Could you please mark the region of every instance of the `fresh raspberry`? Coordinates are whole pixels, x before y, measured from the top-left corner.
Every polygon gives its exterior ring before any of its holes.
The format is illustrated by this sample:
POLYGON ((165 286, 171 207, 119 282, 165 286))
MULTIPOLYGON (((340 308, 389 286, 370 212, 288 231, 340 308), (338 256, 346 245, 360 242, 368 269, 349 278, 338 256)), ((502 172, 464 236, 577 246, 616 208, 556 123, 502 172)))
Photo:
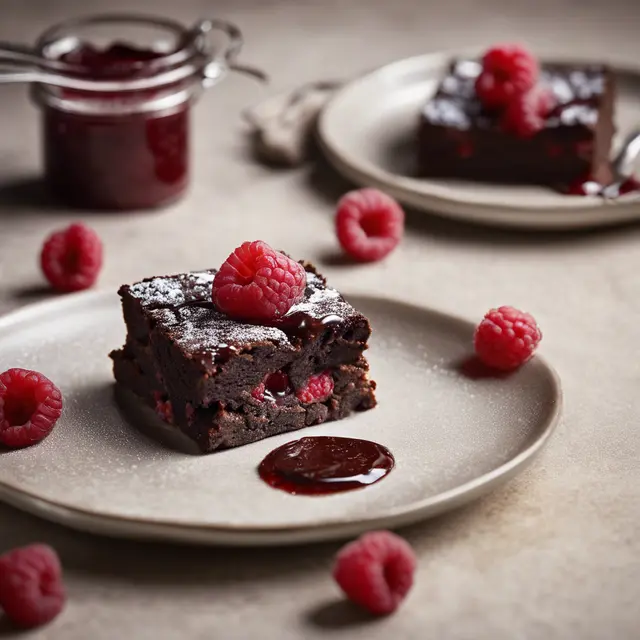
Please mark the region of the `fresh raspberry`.
POLYGON ((254 398, 260 402, 264 401, 266 397, 273 402, 278 398, 281 398, 291 393, 291 389, 289 376, 285 372, 277 371, 266 375, 264 380, 258 386, 253 389, 251 393, 254 398))
POLYGON ((626 195, 624 194, 639 192, 640 190, 640 180, 635 177, 636 176, 631 176, 624 180, 619 186, 619 195, 626 195))
POLYGON ((338 202, 335 222, 338 239, 343 249, 355 259, 363 262, 380 260, 389 254, 399 243, 404 231, 405 212, 396 201, 381 191, 371 188, 365 188, 347 193, 338 202))
POLYGON ((539 72, 539 66, 534 56, 521 46, 513 44, 497 46, 490 49, 484 54, 482 61, 482 70, 477 79, 475 85, 476 93, 485 107, 491 109, 505 107, 515 96, 528 92, 535 85, 539 72))
POLYGON ((0 557, 0 607, 11 621, 18 626, 25 628, 34 628, 50 622, 62 611, 65 601, 65 594, 60 561, 55 551, 47 545, 35 544, 13 550, 0 557))
POLYGON ((306 285, 306 272, 302 266, 285 255, 272 249, 269 245, 262 241, 244 242, 231 254, 220 268, 213 281, 212 297, 214 302, 219 309, 230 316, 247 320, 262 321, 272 320, 282 316, 296 303, 303 298, 306 285))
POLYGON ((262 382, 252 390, 251 394, 253 398, 260 402, 264 402, 265 398, 265 390, 266 388, 264 382, 262 382))
POLYGON ((376 615, 385 615, 393 612, 405 597, 412 586, 416 562, 416 558, 412 548, 405 540, 391 532, 382 530, 368 533, 343 547, 337 555, 333 573, 333 577, 349 599, 376 615))
POLYGON ((526 93, 515 96, 507 106, 502 116, 502 128, 508 132, 524 138, 533 136, 544 127, 544 120, 548 114, 555 106, 555 99, 552 92, 546 89, 534 89, 526 93))
POLYGON ((54 289, 64 292, 78 291, 91 287, 96 281, 102 265, 102 244, 100 239, 94 231, 85 225, 79 223, 70 225, 67 229, 56 232, 49 236, 42 247, 40 261, 45 276, 54 289))
POLYGON ((541 333, 533 317, 529 314, 508 306, 503 306, 489 311, 477 328, 475 334, 475 349, 478 356, 485 364, 496 369, 507 371, 515 369, 531 358, 542 337, 541 333))
POLYGON ((61 414, 63 405, 61 392, 50 380, 40 373, 20 368, 12 368, 0 374, 0 444, 13 448, 25 447, 39 442, 50 433, 61 414))
POLYGON ((311 376, 303 387, 296 391, 296 396, 299 401, 306 404, 317 402, 322 402, 329 398, 332 394, 334 389, 334 382, 330 373, 326 371, 311 376))
POLYGON ((161 419, 169 424, 173 424, 174 416, 172 404, 170 400, 168 399, 165 400, 165 396, 159 392, 154 392, 155 406, 156 412, 161 419))
POLYGON ((558 103, 557 97, 549 87, 541 85, 537 85, 530 93, 533 94, 536 105, 536 110, 539 116, 545 118, 557 107, 558 103))

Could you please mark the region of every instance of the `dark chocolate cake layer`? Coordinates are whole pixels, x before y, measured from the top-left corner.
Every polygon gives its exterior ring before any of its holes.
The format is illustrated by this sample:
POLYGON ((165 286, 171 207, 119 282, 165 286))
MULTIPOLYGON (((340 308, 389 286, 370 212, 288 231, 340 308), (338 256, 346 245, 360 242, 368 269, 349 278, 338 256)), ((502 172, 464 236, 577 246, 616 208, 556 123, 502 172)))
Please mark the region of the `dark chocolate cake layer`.
POLYGON ((230 318, 216 309, 211 301, 211 289, 215 270, 148 279, 120 289, 128 335, 124 347, 112 353, 115 377, 121 387, 133 393, 191 439, 205 452, 248 443, 270 435, 344 417, 352 411, 375 407, 374 383, 368 379, 368 363, 362 355, 371 332, 368 320, 358 312, 309 265, 305 265, 307 282, 304 298, 270 326, 246 323, 230 318), (296 398, 296 391, 304 386, 311 376, 326 371, 333 377, 334 391, 330 398, 304 405, 296 398), (258 400, 252 392, 274 372, 287 379, 287 389, 279 398, 258 400))
POLYGON ((475 81, 481 70, 480 62, 473 60, 454 60, 434 96, 426 103, 420 116, 419 145, 419 173, 426 177, 453 177, 502 183, 562 185, 590 176, 602 184, 610 184, 612 177, 609 156, 614 129, 613 120, 615 84, 612 72, 603 65, 585 65, 547 64, 542 67, 540 84, 546 86, 553 92, 557 105, 546 118, 543 129, 530 138, 522 138, 502 130, 499 114, 485 111, 475 92, 475 81))
POLYGON ((232 403, 216 403, 212 406, 196 408, 174 402, 167 406, 168 397, 159 393, 141 371, 134 360, 129 360, 119 352, 114 355, 114 374, 119 385, 132 393, 171 425, 180 429, 184 435, 196 443, 203 453, 244 445, 267 437, 346 417, 354 411, 362 411, 375 407, 375 383, 368 379, 368 366, 342 365, 333 370, 334 388, 333 394, 325 401, 306 404, 300 403, 294 395, 283 398, 281 402, 275 403, 259 401, 246 392, 232 403))

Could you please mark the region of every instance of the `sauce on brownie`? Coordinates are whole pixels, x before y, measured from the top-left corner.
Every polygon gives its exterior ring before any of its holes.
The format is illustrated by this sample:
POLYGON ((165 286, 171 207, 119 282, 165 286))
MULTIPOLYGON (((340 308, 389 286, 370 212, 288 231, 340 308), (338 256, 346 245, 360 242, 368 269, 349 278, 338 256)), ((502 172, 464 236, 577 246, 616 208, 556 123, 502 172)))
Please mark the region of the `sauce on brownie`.
POLYGON ((271 486, 291 494, 308 495, 322 495, 343 492, 361 488, 377 482, 387 476, 395 465, 394 457, 386 447, 372 441, 342 437, 322 436, 311 436, 290 442, 274 450, 265 457, 258 467, 258 472, 262 480, 271 486))
POLYGON ((245 342, 273 341, 288 348, 295 344, 308 342, 324 334, 323 340, 326 345, 340 337, 366 341, 369 332, 362 319, 336 290, 326 286, 322 278, 311 272, 307 272, 307 285, 304 299, 293 305, 288 313, 281 317, 259 325, 230 319, 220 312, 211 300, 211 285, 215 272, 198 272, 181 279, 153 280, 138 286, 140 297, 145 308, 161 313, 163 321, 181 324, 175 328, 176 339, 182 343, 198 344, 197 356, 218 364, 222 364, 237 354, 237 346, 245 342), (211 327, 213 319, 216 323, 215 336, 211 327), (170 314, 171 320, 166 317, 165 312, 170 314))
POLYGON ((640 193, 640 181, 634 177, 629 177, 623 180, 607 185, 602 185, 590 177, 578 180, 560 191, 568 195, 587 196, 599 196, 606 199, 614 199, 626 194, 633 193, 640 193))

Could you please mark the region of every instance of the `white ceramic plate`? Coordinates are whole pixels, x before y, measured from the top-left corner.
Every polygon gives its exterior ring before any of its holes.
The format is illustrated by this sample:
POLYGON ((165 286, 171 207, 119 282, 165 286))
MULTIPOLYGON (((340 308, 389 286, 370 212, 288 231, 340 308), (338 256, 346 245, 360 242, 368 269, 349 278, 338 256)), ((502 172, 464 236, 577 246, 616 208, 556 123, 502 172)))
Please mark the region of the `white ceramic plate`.
POLYGON ((368 488, 332 496, 293 496, 266 486, 257 476, 256 466, 271 449, 300 436, 294 433, 272 438, 244 447, 206 456, 190 456, 166 448, 138 432, 125 421, 115 405, 108 351, 124 342, 124 327, 117 295, 99 292, 77 295, 35 305, 0 319, 0 360, 3 368, 18 366, 39 370, 56 382, 64 393, 65 410, 53 433, 40 444, 25 450, 0 451, 0 498, 16 507, 75 528, 109 535, 210 544, 255 545, 308 542, 352 536, 371 528, 402 526, 458 506, 486 492, 519 472, 546 443, 558 419, 562 397, 556 374, 538 357, 516 373, 503 379, 469 379, 456 368, 468 354, 472 331, 471 323, 411 305, 365 296, 351 296, 351 301, 371 319, 374 333, 369 353, 373 375, 379 384, 379 407, 343 421, 306 429, 303 434, 344 435, 374 440, 391 448, 398 464, 387 478, 368 488))
MULTIPOLYGON (((407 205, 452 218, 495 225, 544 229, 575 228, 614 224, 640 218, 640 197, 634 193, 609 202, 597 197, 582 197, 562 195, 546 188, 492 185, 453 180, 420 179, 411 176, 415 173, 418 116, 421 107, 434 92, 452 54, 438 53, 406 59, 381 68, 354 81, 339 91, 322 112, 319 122, 318 132, 321 145, 330 162, 344 175, 357 184, 380 188, 407 205)), ((614 154, 624 137, 640 127, 640 71, 616 69, 618 95, 616 105, 616 121, 618 131, 614 145, 614 154)))

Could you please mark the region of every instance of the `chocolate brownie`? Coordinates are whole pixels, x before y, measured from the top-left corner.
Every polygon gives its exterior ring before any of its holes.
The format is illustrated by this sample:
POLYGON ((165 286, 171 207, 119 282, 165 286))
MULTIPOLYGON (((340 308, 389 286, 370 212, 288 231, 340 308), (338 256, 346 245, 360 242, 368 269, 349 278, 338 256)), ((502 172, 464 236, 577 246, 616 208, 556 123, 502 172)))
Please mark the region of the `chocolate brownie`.
POLYGON ((311 265, 303 263, 308 278, 304 298, 290 309, 286 315, 268 325, 249 324, 229 317, 214 307, 211 292, 215 270, 152 278, 119 288, 128 335, 124 347, 111 353, 120 398, 131 408, 131 395, 155 410, 157 414, 204 452, 243 445, 269 436, 344 417, 355 410, 365 410, 375 406, 375 383, 368 378, 368 364, 363 355, 371 332, 369 321, 344 300, 311 265), (321 372, 330 372, 335 387, 330 397, 318 402, 302 403, 295 394, 312 376, 321 372), (263 398, 254 391, 265 381, 268 387, 263 398), (270 393, 269 380, 277 379, 279 388, 270 393))
POLYGON ((615 85, 613 74, 607 67, 599 65, 546 64, 541 67, 540 85, 545 85, 553 92, 557 105, 547 116, 541 131, 526 139, 502 130, 499 115, 485 110, 475 92, 475 81, 482 68, 477 60, 461 59, 453 61, 434 95, 425 105, 420 116, 418 151, 420 175, 424 177, 450 177, 499 183, 517 183, 562 186, 588 176, 602 184, 609 184, 612 179, 609 157, 614 128, 613 120, 615 85))

